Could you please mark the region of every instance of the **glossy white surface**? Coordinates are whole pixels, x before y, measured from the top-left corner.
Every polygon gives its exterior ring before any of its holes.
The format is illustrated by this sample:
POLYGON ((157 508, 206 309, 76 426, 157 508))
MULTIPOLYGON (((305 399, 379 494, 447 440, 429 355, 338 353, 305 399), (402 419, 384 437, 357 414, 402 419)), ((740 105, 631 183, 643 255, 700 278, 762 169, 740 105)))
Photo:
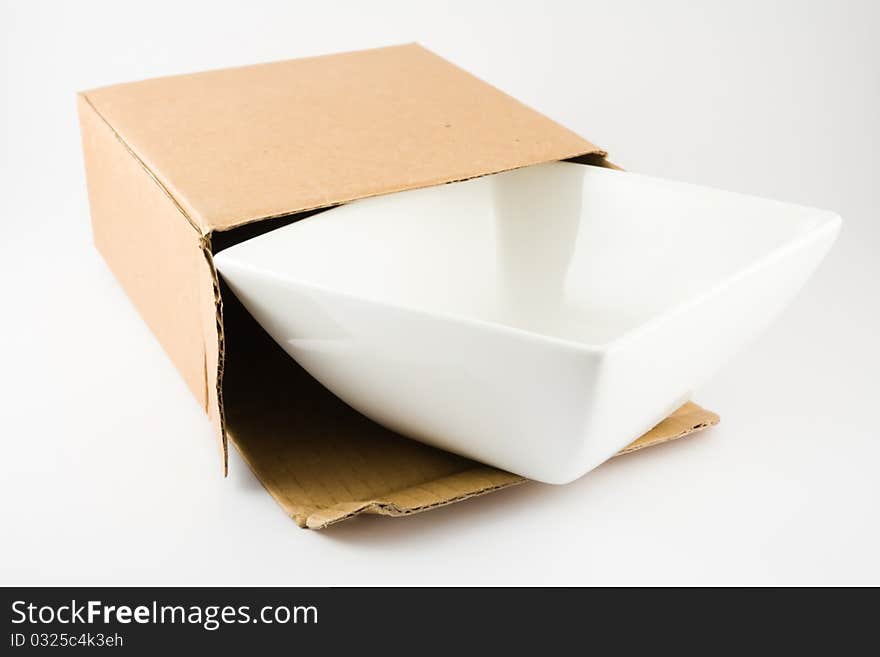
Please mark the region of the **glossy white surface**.
POLYGON ((568 163, 551 163, 464 182, 355 201, 244 242, 216 255, 217 267, 236 295, 283 348, 329 389, 360 412, 404 435, 546 483, 566 483, 595 467, 685 402, 696 386, 767 325, 799 289, 835 240, 841 220, 832 213, 611 170, 568 163))

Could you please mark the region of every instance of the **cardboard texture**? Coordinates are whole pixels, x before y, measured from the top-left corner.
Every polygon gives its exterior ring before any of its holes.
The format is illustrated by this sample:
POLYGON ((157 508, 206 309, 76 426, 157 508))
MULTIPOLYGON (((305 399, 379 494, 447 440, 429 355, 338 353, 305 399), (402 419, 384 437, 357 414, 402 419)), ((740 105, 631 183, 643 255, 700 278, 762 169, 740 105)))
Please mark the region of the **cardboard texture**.
MULTIPOLYGON (((605 153, 596 146, 415 44, 136 82, 80 93, 78 101, 95 244, 215 425, 225 472, 230 439, 274 498, 301 527, 319 528, 361 512, 406 515, 520 483, 520 477, 402 438, 353 411, 309 376, 266 335, 219 280, 212 256, 222 248, 333 205, 358 198, 462 180, 547 161, 567 159, 606 166, 605 153)), ((716 415, 689 403, 625 450, 631 451, 679 437, 719 421, 716 415)))

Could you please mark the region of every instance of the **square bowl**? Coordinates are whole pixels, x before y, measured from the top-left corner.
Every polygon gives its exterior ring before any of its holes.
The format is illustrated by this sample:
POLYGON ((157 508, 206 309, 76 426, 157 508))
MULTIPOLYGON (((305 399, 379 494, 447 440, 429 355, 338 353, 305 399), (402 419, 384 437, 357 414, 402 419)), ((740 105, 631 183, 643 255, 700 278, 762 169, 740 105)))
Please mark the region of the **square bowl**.
POLYGON ((689 399, 693 390, 772 320, 799 290, 827 252, 839 232, 840 218, 835 213, 597 167, 555 162, 451 184, 354 201, 237 244, 215 255, 216 266, 233 292, 268 333, 317 380, 356 410, 400 434, 533 479, 551 483, 568 483, 603 462, 689 399))

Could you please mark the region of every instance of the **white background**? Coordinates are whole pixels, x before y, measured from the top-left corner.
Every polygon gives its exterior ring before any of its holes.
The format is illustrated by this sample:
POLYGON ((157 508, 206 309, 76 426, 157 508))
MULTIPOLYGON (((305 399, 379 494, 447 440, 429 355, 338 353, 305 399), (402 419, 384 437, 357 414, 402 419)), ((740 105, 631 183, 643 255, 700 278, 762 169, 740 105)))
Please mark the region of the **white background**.
POLYGON ((4 55, 0 271, 0 584, 524 584, 880 584, 880 216, 880 4, 869 2, 672 2, 460 3, 164 3, 18 2, 3 6, 4 55), (92 247, 73 92, 80 89, 153 76, 407 42, 416 40, 610 150, 614 160, 631 170, 837 210, 845 219, 842 237, 821 269, 779 322, 695 396, 724 417, 721 426, 691 439, 615 460, 569 486, 528 485, 410 518, 364 517, 318 532, 297 529, 232 452, 230 478, 222 479, 214 439, 203 413, 92 247))

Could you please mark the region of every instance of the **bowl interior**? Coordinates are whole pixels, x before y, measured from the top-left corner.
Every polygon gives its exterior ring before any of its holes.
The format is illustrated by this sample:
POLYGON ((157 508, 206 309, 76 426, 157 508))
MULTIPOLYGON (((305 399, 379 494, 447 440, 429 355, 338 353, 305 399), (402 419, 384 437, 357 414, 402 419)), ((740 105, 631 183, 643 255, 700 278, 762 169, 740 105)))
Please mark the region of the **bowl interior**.
POLYGON ((224 259, 299 284, 410 309, 497 324, 589 345, 604 346, 674 307, 711 289, 777 251, 804 238, 834 215, 808 208, 600 168, 569 163, 549 163, 463 182, 355 201, 239 244, 217 258, 222 272, 224 259))

